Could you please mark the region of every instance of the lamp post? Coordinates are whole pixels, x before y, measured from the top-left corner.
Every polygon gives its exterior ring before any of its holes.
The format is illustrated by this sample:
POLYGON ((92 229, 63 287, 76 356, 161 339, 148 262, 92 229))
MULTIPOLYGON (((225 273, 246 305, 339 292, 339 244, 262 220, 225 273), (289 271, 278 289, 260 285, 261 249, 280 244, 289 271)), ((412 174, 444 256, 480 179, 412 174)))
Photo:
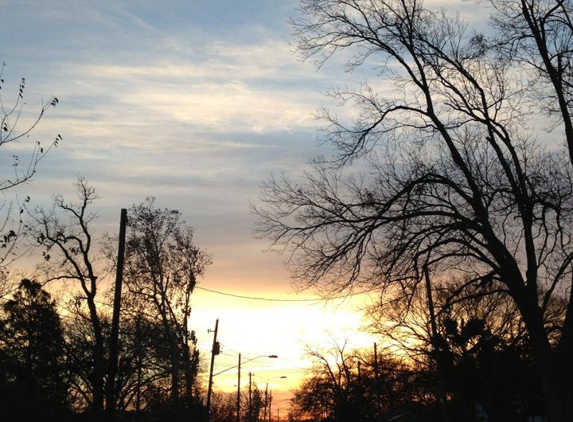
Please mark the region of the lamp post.
MULTIPOLYGON (((267 417, 269 422, 270 422, 271 418, 271 410, 272 394, 272 390, 269 396, 269 390, 268 392, 269 381, 276 379, 285 379, 288 377, 284 375, 267 378, 262 377, 266 382, 265 392, 264 399, 264 412, 262 421, 267 422, 267 417)), ((251 422, 252 418, 251 412, 252 400, 252 377, 256 375, 249 372, 249 421, 247 422, 251 422)))
MULTIPOLYGON (((241 364, 247 363, 260 358, 264 357, 276 359, 278 356, 274 354, 270 355, 262 355, 249 359, 244 362, 241 361, 241 355, 239 352, 238 361, 238 365, 236 366, 238 369, 237 387, 236 410, 236 422, 240 422, 240 390, 241 386, 240 381, 241 383, 241 364)), ((228 370, 235 368, 236 367, 232 367, 218 373, 219 374, 228 370)))
POLYGON ((268 390, 268 381, 270 381, 274 379, 285 379, 288 377, 283 375, 284 376, 279 376, 268 379, 266 383, 265 394, 265 409, 263 418, 263 422, 266 422, 267 418, 267 413, 269 422, 271 421, 271 413, 272 409, 271 405, 272 401, 272 389, 269 397, 268 390), (268 413, 267 410, 267 406, 268 408, 268 413))

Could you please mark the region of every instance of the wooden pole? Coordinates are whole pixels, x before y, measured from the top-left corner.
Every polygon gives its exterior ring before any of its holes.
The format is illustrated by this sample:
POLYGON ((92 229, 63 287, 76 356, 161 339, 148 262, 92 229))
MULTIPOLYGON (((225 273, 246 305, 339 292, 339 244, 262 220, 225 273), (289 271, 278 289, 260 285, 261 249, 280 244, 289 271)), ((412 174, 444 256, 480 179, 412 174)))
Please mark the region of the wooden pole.
POLYGON ((118 251, 113 309, 112 322, 110 338, 110 345, 108 367, 108 377, 106 385, 106 409, 108 420, 112 422, 115 418, 115 379, 118 363, 118 347, 119 327, 121 303, 121 296, 125 249, 125 243, 127 220, 127 209, 121 209, 118 251))
POLYGON ((239 352, 238 361, 238 371, 237 392, 236 405, 237 411, 236 418, 236 422, 240 422, 240 392, 241 372, 241 355, 239 352))
POLYGON ((213 343, 212 348, 212 352, 210 368, 208 388, 207 399, 207 405, 206 403, 207 411, 207 420, 210 420, 210 410, 212 390, 212 384, 214 365, 215 357, 218 353, 217 337, 218 331, 219 319, 217 319, 216 322, 214 333, 213 343))

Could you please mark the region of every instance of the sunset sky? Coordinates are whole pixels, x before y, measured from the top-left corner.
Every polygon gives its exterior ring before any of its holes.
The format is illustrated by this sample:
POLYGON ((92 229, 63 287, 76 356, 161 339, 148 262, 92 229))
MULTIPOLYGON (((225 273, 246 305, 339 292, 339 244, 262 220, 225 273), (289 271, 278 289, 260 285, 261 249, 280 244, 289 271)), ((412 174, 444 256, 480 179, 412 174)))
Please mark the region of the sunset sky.
MULTIPOLYGON (((156 196, 158 206, 179 209, 195 231, 196 244, 212 255, 213 261, 195 294, 191 328, 195 329, 207 358, 217 317, 223 353, 217 358, 215 373, 234 366, 240 352, 245 360, 276 353, 278 359, 257 358, 243 366, 242 385, 246 386, 250 371, 260 388, 280 389, 297 381, 305 364, 301 359, 305 344, 327 344, 329 338, 367 345, 372 341, 359 333, 360 315, 354 311, 362 302, 361 298, 323 303, 313 291, 295 294, 281 256, 265 251, 269 243, 253 238, 254 219, 248 204, 257 202, 261 184, 272 172, 299 175, 311 157, 329 152, 317 144, 320 124, 313 117, 318 107, 331 105, 324 93, 333 86, 359 83, 361 74, 345 74, 342 62, 336 60, 318 71, 312 63, 301 62, 293 52, 290 18, 295 17, 298 0, 124 0, 118 1, 60 0, 1 0, 3 20, 0 31, 3 46, 0 60, 6 63, 2 93, 4 105, 12 104, 21 77, 26 77, 26 113, 33 113, 54 94, 61 103, 49 112, 31 137, 48 144, 59 132, 64 140, 41 164, 36 179, 18 193, 31 196, 33 205, 48 204, 52 193, 61 193, 72 199, 77 175, 84 176, 99 192, 97 229, 113 233, 118 230, 120 209, 142 202, 148 196, 156 196)), ((234 389, 237 372, 230 370, 215 377, 215 389, 234 389)), ((4 168, 11 161, 5 151, 2 160, 4 168)))

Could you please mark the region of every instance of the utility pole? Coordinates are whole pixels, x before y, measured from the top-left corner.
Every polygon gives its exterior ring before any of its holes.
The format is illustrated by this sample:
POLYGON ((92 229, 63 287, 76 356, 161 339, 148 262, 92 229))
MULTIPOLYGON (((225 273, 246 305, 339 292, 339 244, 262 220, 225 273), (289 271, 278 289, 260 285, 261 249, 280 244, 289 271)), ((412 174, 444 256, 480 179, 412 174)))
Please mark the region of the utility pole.
POLYGON ((240 392, 241 372, 241 355, 239 352, 238 361, 238 373, 237 388, 236 409, 237 407, 236 422, 240 422, 240 392))
POLYGON ((214 332, 214 336, 213 340, 211 361, 208 386, 207 401, 206 408, 207 406, 207 420, 210 420, 210 409, 212 389, 212 384, 214 365, 215 356, 220 353, 220 346, 217 340, 218 328, 219 321, 217 318, 214 332))
POLYGON ((264 404, 263 422, 266 422, 267 417, 268 403, 269 405, 268 396, 268 383, 267 381, 265 389, 264 404))
POLYGON ((117 370, 118 360, 118 347, 119 325, 121 302, 121 292, 122 288, 123 272, 125 249, 125 243, 127 219, 127 209, 121 209, 120 218, 120 226, 115 286, 113 312, 110 339, 110 345, 108 367, 108 376, 106 388, 106 410, 108 421, 112 422, 115 418, 115 378, 117 370))
POLYGON ((268 411, 268 421, 271 422, 272 420, 272 401, 273 397, 272 394, 272 390, 269 396, 268 411))
POLYGON ((252 422, 252 374, 253 373, 249 372, 249 384, 248 403, 248 422, 252 422))
MULTIPOLYGON (((268 406, 268 411, 266 407, 265 408, 265 419, 263 420, 267 420, 268 418, 268 422, 271 422, 272 416, 272 398, 273 400, 272 389, 271 392, 270 392, 267 397, 267 391, 265 393, 268 406)), ((268 390, 268 382, 267 384, 267 388, 266 390, 268 390)))

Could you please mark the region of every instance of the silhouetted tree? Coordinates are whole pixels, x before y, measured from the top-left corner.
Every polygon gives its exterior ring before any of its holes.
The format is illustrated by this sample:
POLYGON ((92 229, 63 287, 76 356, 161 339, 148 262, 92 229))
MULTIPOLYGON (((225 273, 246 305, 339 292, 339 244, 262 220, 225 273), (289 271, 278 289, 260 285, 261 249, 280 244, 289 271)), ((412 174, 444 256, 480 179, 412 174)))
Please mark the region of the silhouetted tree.
MULTIPOLYGON (((487 295, 477 286, 461 288, 464 284, 463 280, 449 280, 435 285, 433 300, 436 333, 433 332, 427 295, 421 290, 411 297, 410 302, 403 302, 399 294, 394 298, 388 297, 371 306, 367 313, 371 331, 381 337, 381 342, 392 345, 393 352, 405 356, 425 373, 427 392, 437 401, 447 395, 443 411, 450 415, 449 420, 460 420, 462 414, 469 418, 478 403, 493 420, 511 420, 519 414, 532 416, 542 414, 543 404, 539 379, 534 370, 531 349, 525 328, 514 302, 502 291, 490 291, 487 295)), ((555 314, 563 315, 563 306, 555 303, 555 314)))
MULTIPOLYGON (((0 147, 4 147, 4 155, 12 157, 12 166, 4 161, 0 178, 0 192, 4 192, 30 181, 35 174, 39 163, 54 146, 62 139, 59 133, 51 143, 45 145, 38 141, 26 146, 26 151, 20 148, 19 144, 27 144, 30 133, 34 130, 49 108, 57 106, 59 100, 55 97, 49 98, 47 102, 41 105, 38 113, 30 121, 22 113, 25 105, 24 94, 26 83, 25 77, 21 79, 13 102, 6 104, 4 98, 6 93, 4 89, 4 73, 6 65, 2 63, 0 70, 0 147)), ((0 255, 0 270, 4 271, 5 267, 11 263, 15 257, 21 255, 15 253, 17 242, 21 237, 23 226, 21 215, 24 207, 29 201, 29 196, 20 201, 3 199, 0 203, 0 210, 4 213, 0 220, 0 247, 2 251, 0 255)), ((8 293, 10 289, 4 288, 4 283, 0 283, 0 298, 8 293)))
MULTIPOLYGON (((124 302, 119 335, 120 353, 115 385, 115 408, 118 414, 133 414, 135 419, 139 421, 147 420, 144 415, 167 416, 170 399, 170 381, 171 377, 170 360, 170 350, 164 339, 163 326, 156 316, 143 315, 129 303, 124 302)), ((93 407, 93 341, 92 326, 82 301, 73 301, 67 307, 68 315, 65 322, 66 347, 72 383, 70 391, 70 400, 76 412, 82 412, 93 407)), ((108 358, 108 343, 111 327, 109 314, 104 314, 99 317, 105 341, 104 359, 108 358)))
POLYGON ((34 421, 45 419, 53 420, 64 416, 67 409, 67 378, 64 357, 64 342, 61 325, 55 302, 38 282, 23 279, 13 297, 3 304, 3 314, 0 320, 0 405, 4 417, 11 420, 34 421))
POLYGON ((237 418, 236 414, 237 410, 236 401, 236 393, 226 393, 212 392, 210 421, 215 422, 237 422, 237 418))
MULTIPOLYGON (((93 410, 94 388, 94 359, 93 354, 94 344, 93 327, 88 316, 89 314, 82 300, 73 298, 66 304, 66 317, 63 322, 66 356, 68 367, 70 383, 68 395, 68 400, 70 404, 70 408, 77 413, 83 413, 87 411, 93 410)), ((104 335, 107 323, 100 315, 100 324, 102 328, 102 335, 104 335)))
POLYGON ((132 307, 130 303, 124 303, 122 322, 120 332, 120 344, 121 354, 118 367, 117 380, 117 399, 116 408, 118 412, 133 411, 139 417, 153 405, 157 408, 158 402, 157 397, 168 397, 171 374, 170 365, 170 351, 163 340, 163 324, 154 316, 144 314, 136 306, 132 307))
POLYGON ((31 214, 33 221, 29 226, 29 234, 43 250, 44 263, 43 267, 46 272, 46 279, 51 282, 60 281, 69 284, 75 297, 77 314, 89 322, 89 332, 84 336, 90 344, 91 371, 89 377, 93 395, 89 401, 91 410, 98 419, 104 412, 105 338, 97 300, 99 276, 97 263, 98 255, 90 225, 97 216, 90 211, 90 206, 97 197, 95 190, 83 178, 79 178, 76 184, 78 202, 68 202, 60 195, 54 195, 54 205, 51 210, 37 209, 31 214))
POLYGON ((312 368, 310 374, 295 391, 292 403, 292 414, 308 415, 315 421, 378 421, 391 411, 416 404, 425 404, 423 386, 418 382, 422 371, 408 365, 397 357, 371 353, 364 350, 346 350, 346 344, 340 345, 335 343, 331 349, 325 350, 308 348, 308 354, 312 361, 312 368))
MULTIPOLYGON (((438 316, 439 332, 433 340, 432 358, 443 366, 442 371, 446 387, 453 398, 453 410, 459 413, 450 420, 460 419, 465 414, 468 419, 475 411, 476 402, 486 411, 493 420, 507 420, 516 419, 518 414, 524 417, 538 416, 545 413, 539 379, 534 369, 531 347, 523 322, 518 317, 518 311, 506 295, 498 292, 491 292, 486 296, 480 295, 480 290, 466 289, 466 295, 473 290, 474 296, 451 303, 456 283, 452 283, 437 293, 445 300, 438 316)), ((551 312, 547 312, 547 323, 551 324, 551 312)), ((563 306, 553 305, 561 308, 557 313, 563 316, 563 306)))
POLYGON ((372 61, 386 86, 363 85, 357 90, 338 89, 332 94, 338 102, 356 106, 355 118, 348 123, 326 110, 322 115, 328 125, 325 138, 337 151, 332 159, 318 158, 299 182, 271 177, 262 191, 263 208, 254 208, 259 217, 258 232, 290 255, 288 260, 301 287, 320 286, 333 293, 362 287, 401 294, 407 302, 424 283, 425 272, 434 280, 447 276, 465 278, 465 286, 480 286, 484 292, 500 287, 513 300, 526 329, 538 374, 543 386, 552 422, 568 422, 572 416, 573 390, 570 382, 573 329, 572 273, 573 181, 569 145, 573 145, 569 120, 571 33, 570 16, 571 2, 543 0, 494 2, 497 30, 489 37, 473 31, 456 15, 428 8, 413 0, 301 0, 301 17, 295 21, 299 51, 306 58, 316 58, 320 65, 339 51, 351 49, 347 65, 352 70, 372 61), (564 296, 567 303, 566 312, 547 321, 550 305, 564 296), (550 103, 553 121, 548 125, 541 119, 550 103), (563 128, 564 136, 547 134, 548 126, 563 128))
POLYGON ((155 341, 166 346, 169 351, 171 386, 170 391, 173 411, 178 412, 181 408, 180 392, 183 391, 187 408, 194 407, 195 400, 192 395, 199 363, 199 353, 195 347, 196 341, 195 332, 189 331, 188 322, 191 312, 191 297, 198 278, 204 274, 207 265, 211 263, 210 257, 193 244, 193 231, 182 219, 180 213, 175 210, 155 208, 154 198, 149 198, 146 202, 131 208, 128 212, 128 221, 125 256, 124 277, 126 292, 134 306, 144 314, 158 318, 162 326, 162 331, 155 341))

